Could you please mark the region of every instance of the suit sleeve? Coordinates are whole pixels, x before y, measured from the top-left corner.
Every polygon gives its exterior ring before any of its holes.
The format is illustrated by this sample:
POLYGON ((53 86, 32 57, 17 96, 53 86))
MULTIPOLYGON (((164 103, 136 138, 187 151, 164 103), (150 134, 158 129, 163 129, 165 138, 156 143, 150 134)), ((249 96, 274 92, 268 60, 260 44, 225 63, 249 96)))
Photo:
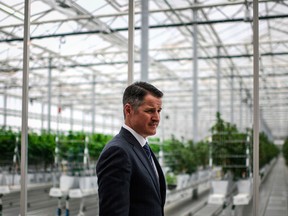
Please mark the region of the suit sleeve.
POLYGON ((116 146, 112 146, 104 151, 101 155, 98 161, 96 168, 98 179, 98 185, 99 207, 99 216, 129 216, 129 211, 130 193, 129 191, 130 187, 131 165, 129 158, 126 152, 122 149, 116 146))

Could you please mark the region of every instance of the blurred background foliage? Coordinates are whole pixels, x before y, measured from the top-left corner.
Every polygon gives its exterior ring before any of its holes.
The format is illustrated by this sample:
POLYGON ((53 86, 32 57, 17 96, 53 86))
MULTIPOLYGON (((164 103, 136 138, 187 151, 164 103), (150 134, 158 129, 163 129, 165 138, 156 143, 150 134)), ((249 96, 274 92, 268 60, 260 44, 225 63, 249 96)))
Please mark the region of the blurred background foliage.
MULTIPOLYGON (((250 128, 245 132, 239 132, 236 126, 224 121, 219 113, 216 113, 217 120, 211 128, 211 137, 196 143, 191 140, 186 141, 177 139, 172 135, 170 139, 162 141, 157 137, 153 137, 149 138, 149 143, 154 153, 159 156, 161 150, 164 156, 164 164, 169 170, 175 174, 190 174, 199 169, 204 169, 208 167, 209 163, 209 155, 212 151, 213 165, 223 166, 224 172, 231 171, 237 176, 241 175, 245 169, 246 153, 247 144, 250 152, 251 162, 252 158, 253 147, 251 137, 253 137, 253 132, 250 128), (241 169, 232 167, 232 165, 239 165, 243 166, 241 169), (247 136, 250 136, 250 141, 247 143, 247 136)), ((110 135, 98 133, 88 135, 83 132, 68 131, 68 133, 64 134, 49 133, 43 130, 40 135, 31 131, 28 135, 28 165, 45 169, 54 165, 55 149, 58 144, 59 152, 59 159, 65 160, 69 163, 82 163, 84 154, 85 140, 86 140, 89 151, 90 160, 96 162, 103 148, 107 142, 114 137, 110 135)), ((0 128, 0 147, 1 155, 0 160, 1 166, 11 166, 16 145, 17 146, 19 159, 21 155, 20 147, 21 139, 21 134, 8 128, 0 128)), ((268 163, 279 154, 279 148, 273 142, 269 140, 265 133, 261 132, 259 137, 260 141, 259 157, 260 159, 259 163, 261 167, 268 163)), ((283 146, 283 155, 288 160, 288 139, 283 146)))
POLYGON ((282 148, 283 156, 285 159, 287 167, 288 165, 288 139, 287 137, 284 143, 282 148))

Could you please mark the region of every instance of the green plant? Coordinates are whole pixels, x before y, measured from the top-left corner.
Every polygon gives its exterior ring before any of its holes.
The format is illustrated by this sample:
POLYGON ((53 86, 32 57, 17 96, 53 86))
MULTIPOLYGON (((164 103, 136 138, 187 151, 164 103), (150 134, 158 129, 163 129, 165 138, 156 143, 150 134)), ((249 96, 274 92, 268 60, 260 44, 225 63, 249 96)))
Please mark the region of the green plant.
POLYGON ((171 140, 164 142, 163 147, 165 154, 165 164, 167 164, 171 171, 177 174, 182 173, 186 173, 190 174, 196 171, 198 164, 197 158, 197 154, 194 143, 191 141, 186 142, 188 143, 184 143, 178 140, 173 136, 172 136, 171 140))
POLYGON ((160 143, 160 139, 156 137, 151 137, 153 138, 149 138, 149 145, 154 153, 156 154, 159 153, 161 148, 160 143))
POLYGON ((288 164, 288 138, 286 138, 283 144, 282 149, 283 157, 285 158, 286 164, 287 166, 288 164))
POLYGON ((211 154, 213 162, 213 165, 221 166, 223 170, 224 174, 231 171, 235 180, 241 178, 243 173, 247 173, 249 170, 249 166, 246 165, 246 160, 247 156, 251 159, 251 150, 250 155, 246 155, 246 150, 251 148, 251 143, 247 143, 247 138, 248 134, 239 132, 236 125, 224 121, 221 117, 220 113, 218 111, 216 115, 216 120, 215 124, 211 128, 212 135, 211 150, 211 154))
MULTIPOLYGON (((249 167, 246 167, 246 152, 248 148, 250 153, 248 156, 252 162, 253 143, 247 143, 247 136, 253 137, 253 130, 249 130, 245 133, 238 132, 237 126, 225 121, 221 118, 220 113, 216 113, 216 120, 215 124, 211 127, 212 137, 212 154, 213 164, 216 165, 222 166, 224 173, 231 171, 233 174, 235 179, 241 178, 243 173, 247 173, 249 167)), ((279 150, 275 144, 270 140, 264 132, 259 132, 259 166, 262 167, 269 162, 275 157, 279 154, 279 150)))
POLYGON ((206 141, 199 141, 195 146, 195 155, 197 159, 195 160, 198 162, 198 166, 202 166, 204 169, 208 166, 209 162, 209 143, 206 141))
MULTIPOLYGON (((12 166, 12 162, 14 151, 16 144, 16 139, 17 135, 19 138, 19 134, 15 132, 10 128, 5 127, 1 127, 0 130, 0 149, 1 155, 0 160, 0 164, 6 166, 6 165, 11 166, 12 166)), ((17 143, 19 151, 20 147, 19 143, 17 143)))
POLYGON ((55 135, 46 132, 42 132, 40 135, 32 132, 28 134, 28 164, 30 165, 34 165, 37 167, 44 167, 44 169, 53 164, 54 160, 55 140, 55 135))
POLYGON ((89 150, 90 156, 92 160, 97 160, 100 155, 101 152, 104 147, 113 137, 112 135, 107 135, 96 133, 95 133, 91 135, 89 139, 89 150))
POLYGON ((170 172, 169 172, 167 173, 166 173, 165 177, 167 185, 176 185, 177 183, 177 177, 174 173, 170 172))

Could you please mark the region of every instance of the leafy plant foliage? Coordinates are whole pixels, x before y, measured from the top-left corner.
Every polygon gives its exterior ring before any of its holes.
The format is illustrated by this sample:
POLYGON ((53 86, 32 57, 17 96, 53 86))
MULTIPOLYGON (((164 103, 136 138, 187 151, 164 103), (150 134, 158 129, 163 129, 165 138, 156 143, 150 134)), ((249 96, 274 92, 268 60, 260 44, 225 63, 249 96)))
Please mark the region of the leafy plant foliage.
POLYGON ((164 142, 163 146, 165 154, 165 161, 166 165, 170 168, 171 172, 176 173, 174 174, 186 173, 190 174, 196 171, 198 166, 206 167, 208 163, 208 143, 203 141, 195 144, 193 141, 188 141, 188 143, 184 143, 178 140, 174 136, 173 135, 171 139, 164 142))
MULTIPOLYGON (((83 161, 86 134, 83 132, 77 132, 69 131, 68 134, 55 134, 42 131, 41 134, 30 132, 28 135, 28 165, 36 169, 46 169, 53 166, 54 162, 56 145, 58 145, 59 151, 59 157, 61 160, 65 160, 69 163, 82 163, 83 161)), ((8 128, 0 128, 0 150, 2 155, 0 159, 1 166, 12 167, 13 163, 13 158, 15 151, 16 144, 18 148, 18 166, 20 161, 21 155, 21 135, 19 132, 15 132, 8 128), (18 142, 16 141, 18 136, 18 142)), ((104 146, 104 145, 113 137, 109 135, 97 134, 96 133, 88 136, 88 143, 89 155, 91 160, 97 160, 104 146)))
POLYGON ((285 159, 287 167, 288 165, 288 138, 286 138, 282 147, 283 156, 285 159))
MULTIPOLYGON (((112 135, 107 135, 96 133, 88 135, 83 132, 78 132, 70 131, 66 134, 55 134, 43 131, 39 134, 32 132, 28 134, 28 165, 38 168, 45 169, 53 166, 54 162, 56 145, 58 147, 60 160, 64 160, 70 163, 83 163, 85 141, 88 146, 90 160, 96 161, 105 145, 108 141, 112 139, 112 135)), ((253 131, 248 129, 246 133, 240 133, 236 126, 224 121, 218 112, 215 124, 211 127, 212 137, 212 150, 213 164, 222 166, 225 171, 233 171, 234 175, 240 177, 244 171, 248 171, 245 165, 246 158, 245 153, 247 149, 246 140, 248 132, 253 138, 253 131), (232 165, 239 165, 243 168, 233 168, 232 165)), ((171 139, 165 140, 161 143, 159 138, 154 137, 149 139, 150 145, 154 153, 158 154, 162 150, 164 153, 164 165, 169 167, 169 171, 176 175, 181 173, 190 174, 196 171, 200 167, 207 168, 209 159, 209 152, 211 145, 206 139, 196 143, 191 140, 186 142, 178 140, 173 135, 171 139)), ((11 167, 16 145, 18 148, 18 154, 21 158, 20 146, 21 134, 13 131, 9 128, 0 128, 0 149, 1 153, 0 162, 2 167, 11 167)), ((259 162, 261 167, 270 162, 279 153, 279 149, 268 138, 265 133, 261 132, 259 137, 260 141, 260 160, 259 162)), ((283 155, 288 161, 288 140, 283 146, 283 155)), ((251 159, 252 161, 252 140, 249 147, 251 159)))

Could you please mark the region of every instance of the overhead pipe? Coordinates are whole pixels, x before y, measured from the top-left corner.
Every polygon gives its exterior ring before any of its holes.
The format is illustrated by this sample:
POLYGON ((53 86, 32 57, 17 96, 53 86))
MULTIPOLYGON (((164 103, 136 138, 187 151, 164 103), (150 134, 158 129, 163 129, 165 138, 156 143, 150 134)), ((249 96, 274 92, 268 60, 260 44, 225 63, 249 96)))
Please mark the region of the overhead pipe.
MULTIPOLYGON (((71 21, 86 20, 90 20, 104 18, 113 17, 126 16, 130 13, 127 11, 121 11, 123 12, 112 13, 93 16, 89 15, 79 15, 75 17, 71 17, 63 19, 59 19, 40 21, 36 21, 29 23, 32 25, 37 25, 53 23, 62 22, 66 21, 67 22, 71 21)), ((225 3, 207 4, 206 5, 200 4, 196 4, 185 7, 172 8, 151 10, 149 12, 150 14, 155 13, 162 13, 175 11, 179 11, 195 9, 200 9, 217 7, 221 7, 248 4, 252 3, 253 2, 249 1, 244 0, 246 1, 241 1, 225 3)), ((18 27, 23 25, 21 24, 11 24, 13 25, 8 25, 0 26, 0 29, 7 28, 13 28, 18 27)), ((265 0, 259 0, 259 3, 264 3, 275 2, 275 0, 269 0, 271 1, 265 0)), ((140 14, 141 12, 139 11, 135 11, 135 14, 140 14)))
MULTIPOLYGON (((170 24, 154 25, 149 26, 150 29, 167 28, 172 28, 185 26, 202 25, 208 25, 220 23, 227 23, 236 22, 251 23, 251 19, 247 21, 247 18, 234 18, 232 19, 223 19, 213 20, 199 21, 195 21, 183 23, 174 23, 170 24)), ((104 30, 83 31, 79 32, 60 33, 56 34, 47 35, 31 36, 30 39, 31 40, 48 38, 61 37, 80 35, 97 34, 112 34, 116 32, 127 31, 129 31, 129 26, 128 28, 124 27, 126 28, 119 28, 109 29, 109 32, 104 30)), ((277 15, 261 16, 260 15, 259 20, 263 20, 278 19, 288 18, 288 14, 283 14, 281 15, 277 15)), ((18 37, 20 38, 1 39, 0 42, 1 43, 5 42, 6 43, 10 42, 23 41, 23 38, 18 37)), ((134 26, 134 13, 133 15, 133 19, 131 16, 131 20, 129 22, 132 26, 132 21, 134 26)), ((134 27, 134 31, 135 30, 140 30, 142 26, 137 26, 139 27, 134 27)))
MULTIPOLYGON (((124 64, 128 64, 128 61, 116 61, 112 62, 105 62, 97 63, 79 64, 63 65, 60 67, 65 68, 88 67, 106 65, 124 64)), ((198 56, 198 60, 219 59, 223 59, 244 58, 252 58, 254 54, 241 54, 239 55, 232 55, 226 56, 228 55, 212 56, 208 56, 206 57, 202 56, 198 56)), ((158 59, 152 60, 155 62, 165 62, 186 61, 193 61, 193 57, 185 57, 183 58, 176 58, 158 59)), ((261 57, 268 56, 279 56, 288 55, 288 52, 267 52, 265 53, 261 53, 261 57)), ((46 69, 50 67, 52 69, 56 69, 59 67, 57 66, 45 66, 41 67, 31 67, 30 70, 39 70, 46 69)), ((15 72, 23 70, 20 68, 10 68, 8 69, 1 69, 2 72, 10 72, 12 71, 15 72)), ((134 60, 134 63, 140 63, 140 61, 138 60, 134 60)))
MULTIPOLYGON (((91 85, 94 83, 93 81, 91 82, 80 82, 66 83, 62 83, 61 86, 74 86, 87 85, 91 85)), ((126 81, 114 80, 112 81, 95 81, 95 83, 95 84, 104 85, 108 83, 110 84, 117 83, 123 83, 126 81)), ((270 73, 265 75, 267 76, 265 77, 284 77, 288 76, 288 73, 274 74, 276 73, 270 73)), ((234 75, 234 78, 249 79, 253 78, 253 74, 247 74, 243 75, 234 75)), ((151 82, 164 81, 169 81, 173 80, 174 82, 174 78, 169 77, 171 78, 156 78, 150 79, 151 82)), ((204 80, 217 79, 217 76, 207 76, 203 77, 198 77, 199 80, 204 80)), ((37 84, 33 84, 33 88, 38 88, 40 87, 47 88, 48 85, 37 84)), ((269 87, 270 90, 288 89, 288 87, 269 87)), ((220 80, 229 79, 232 77, 229 75, 222 75, 220 80)), ((22 86, 20 85, 11 85, 10 84, 9 89, 18 88, 22 88, 22 86)), ((187 77, 181 77, 185 80, 193 79, 193 77, 189 76, 185 76, 187 77)), ((10 94, 6 96, 19 97, 15 94, 10 94)), ((59 86, 58 84, 54 84, 53 87, 55 86, 59 86)), ((4 91, 4 87, 0 87, 0 91, 2 88, 4 91)), ((3 90, 0 94, 5 94, 3 90)), ((38 99, 34 97, 29 99, 38 99)), ((227 88, 225 89, 220 89, 223 90, 227 90, 227 88)), ((246 87, 245 89, 251 89, 246 87)), ((213 90, 217 92, 217 89, 213 90)), ((32 88, 32 85, 31 87, 28 88, 32 88)))

